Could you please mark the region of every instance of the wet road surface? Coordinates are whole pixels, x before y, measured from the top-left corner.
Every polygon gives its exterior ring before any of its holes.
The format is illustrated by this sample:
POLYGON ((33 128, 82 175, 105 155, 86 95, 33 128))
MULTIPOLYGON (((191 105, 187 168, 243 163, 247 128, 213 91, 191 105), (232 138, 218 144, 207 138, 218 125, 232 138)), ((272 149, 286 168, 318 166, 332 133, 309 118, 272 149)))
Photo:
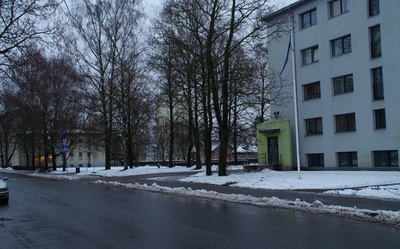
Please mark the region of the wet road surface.
POLYGON ((73 181, 52 180, 9 174, 10 205, 0 205, 0 248, 173 248, 295 248, 398 248, 400 241, 400 230, 381 225, 327 216, 316 215, 214 201, 187 197, 182 197, 73 181))

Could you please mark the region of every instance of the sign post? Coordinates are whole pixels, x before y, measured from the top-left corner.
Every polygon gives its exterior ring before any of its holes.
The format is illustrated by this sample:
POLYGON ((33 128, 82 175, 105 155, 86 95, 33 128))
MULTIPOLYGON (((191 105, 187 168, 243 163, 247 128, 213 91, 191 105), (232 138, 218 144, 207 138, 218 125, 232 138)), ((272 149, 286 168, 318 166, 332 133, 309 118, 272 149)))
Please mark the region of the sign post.
POLYGON ((69 149, 67 143, 67 135, 64 131, 61 136, 63 140, 62 150, 63 164, 63 171, 66 171, 66 167, 67 163, 66 153, 67 153, 69 149))

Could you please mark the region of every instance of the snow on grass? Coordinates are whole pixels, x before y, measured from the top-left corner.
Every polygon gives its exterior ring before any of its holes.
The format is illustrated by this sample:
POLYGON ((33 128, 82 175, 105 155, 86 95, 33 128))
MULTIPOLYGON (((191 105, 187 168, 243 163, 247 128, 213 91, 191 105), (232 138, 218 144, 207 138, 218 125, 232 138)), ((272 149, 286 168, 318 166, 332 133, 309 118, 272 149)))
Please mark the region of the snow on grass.
POLYGON ((329 194, 346 195, 350 196, 371 197, 383 199, 395 199, 400 200, 400 184, 396 184, 398 185, 380 186, 373 186, 361 188, 344 189, 340 190, 333 190, 325 191, 325 193, 329 194))
POLYGON ((124 170, 124 167, 113 167, 107 171, 103 168, 81 168, 81 173, 77 174, 80 176, 92 176, 113 177, 132 176, 137 175, 158 174, 167 173, 188 172, 192 172, 194 171, 193 167, 175 167, 171 168, 163 166, 162 167, 152 166, 143 166, 139 167, 135 167, 132 169, 128 169, 124 170))
POLYGON ((303 171, 299 173, 296 171, 280 171, 264 170, 260 172, 235 172, 224 177, 220 177, 215 174, 207 177, 204 171, 179 180, 185 182, 192 182, 243 187, 250 188, 277 190, 302 190, 313 189, 326 190, 325 193, 330 194, 358 196, 367 197, 400 200, 400 172, 394 171, 387 172, 377 171, 303 171))
POLYGON ((296 171, 280 171, 264 170, 260 172, 240 172, 232 173, 224 177, 220 177, 216 174, 207 177, 204 172, 199 173, 182 179, 179 181, 192 182, 196 182, 222 185, 228 182, 236 183, 232 186, 245 187, 267 189, 281 190, 320 189, 337 189, 363 187, 377 185, 400 184, 400 172, 387 172, 365 171, 303 171, 299 173, 296 171))

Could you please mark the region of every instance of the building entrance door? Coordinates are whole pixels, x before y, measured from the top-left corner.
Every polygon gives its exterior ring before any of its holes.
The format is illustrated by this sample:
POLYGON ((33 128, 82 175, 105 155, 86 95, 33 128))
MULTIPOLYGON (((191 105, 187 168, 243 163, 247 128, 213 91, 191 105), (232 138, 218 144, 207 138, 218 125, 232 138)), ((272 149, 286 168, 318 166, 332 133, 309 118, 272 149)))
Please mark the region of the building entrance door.
POLYGON ((278 165, 279 163, 279 156, 278 141, 278 137, 268 137, 267 140, 268 159, 268 164, 271 165, 278 165))

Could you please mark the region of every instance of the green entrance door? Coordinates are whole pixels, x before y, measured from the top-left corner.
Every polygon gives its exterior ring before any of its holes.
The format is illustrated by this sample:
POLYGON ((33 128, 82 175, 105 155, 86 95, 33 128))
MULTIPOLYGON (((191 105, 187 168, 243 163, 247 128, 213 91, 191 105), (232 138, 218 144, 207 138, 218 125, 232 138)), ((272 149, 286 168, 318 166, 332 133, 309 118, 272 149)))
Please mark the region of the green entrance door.
POLYGON ((279 163, 279 156, 278 141, 278 137, 268 137, 267 140, 268 159, 268 164, 271 165, 278 165, 279 163))

